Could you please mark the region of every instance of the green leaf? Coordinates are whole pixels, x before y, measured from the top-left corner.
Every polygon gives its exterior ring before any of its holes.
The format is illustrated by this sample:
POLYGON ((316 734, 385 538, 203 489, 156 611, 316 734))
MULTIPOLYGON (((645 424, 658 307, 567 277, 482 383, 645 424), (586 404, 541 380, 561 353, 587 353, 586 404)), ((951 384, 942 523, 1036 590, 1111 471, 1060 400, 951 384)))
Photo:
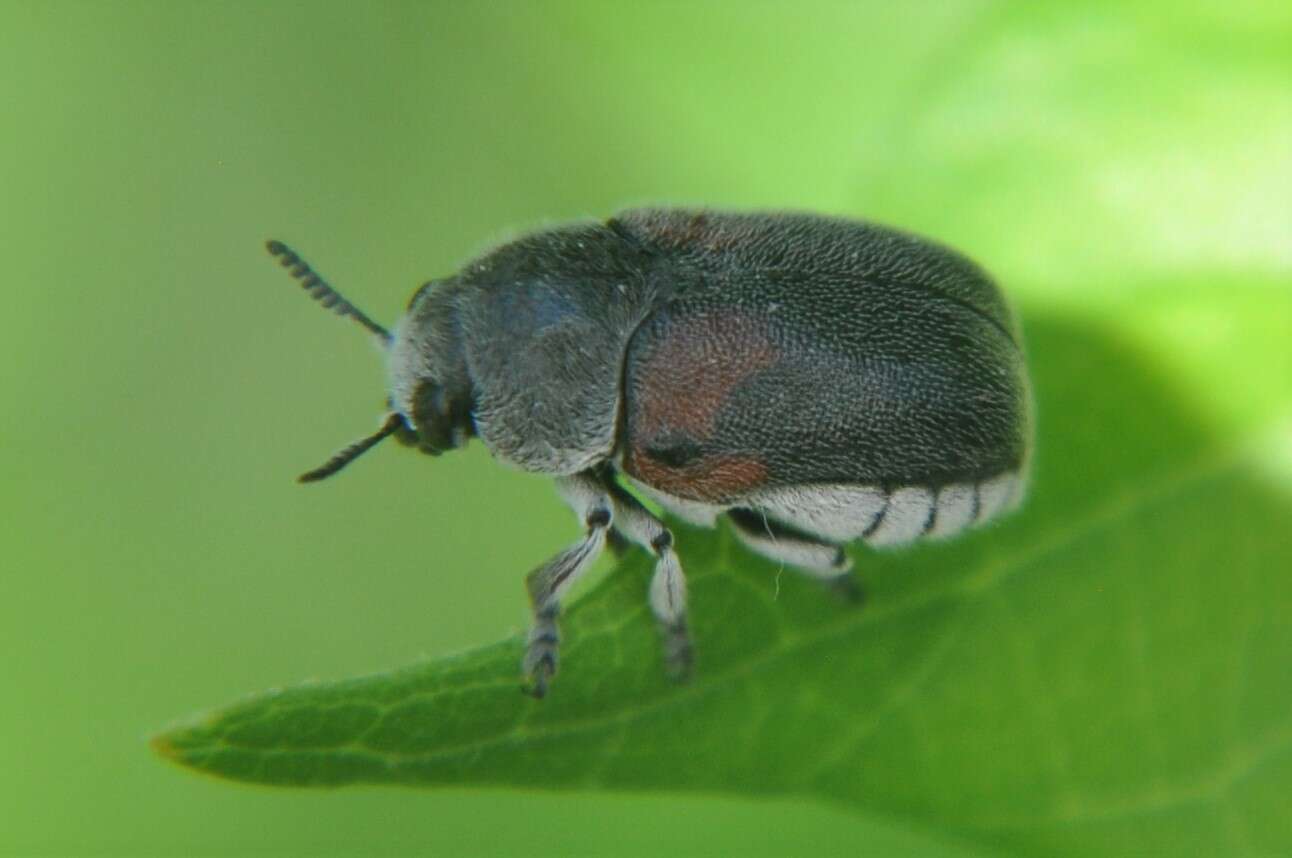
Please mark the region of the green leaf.
POLYGON ((673 525, 690 584, 698 673, 687 686, 666 681, 645 599, 650 562, 635 552, 566 612, 562 669, 547 701, 520 694, 522 638, 387 674, 264 694, 158 737, 154 747, 181 764, 221 777, 276 785, 331 786, 354 783, 711 792, 812 797, 961 839, 1031 852, 1135 851, 1224 853, 1292 850, 1292 681, 1292 348, 1292 295, 1278 283, 1211 279, 1148 284, 1062 311, 1027 304, 1023 316, 1040 418, 1035 470, 1029 502, 1012 520, 959 541, 891 553, 853 552, 871 598, 860 609, 839 605, 808 580, 745 553, 728 534, 673 525))

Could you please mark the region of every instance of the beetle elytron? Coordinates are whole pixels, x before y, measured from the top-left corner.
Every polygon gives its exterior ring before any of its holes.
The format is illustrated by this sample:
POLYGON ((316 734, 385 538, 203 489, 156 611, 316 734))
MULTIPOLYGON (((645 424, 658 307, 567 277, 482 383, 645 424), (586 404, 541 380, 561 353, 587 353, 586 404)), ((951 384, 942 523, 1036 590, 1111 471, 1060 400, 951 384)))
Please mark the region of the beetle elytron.
POLYGON ((388 413, 380 429, 300 478, 306 482, 328 477, 388 435, 434 456, 478 436, 495 457, 525 470, 550 474, 587 529, 582 539, 527 576, 534 617, 523 665, 531 693, 542 697, 557 667, 559 599, 616 535, 643 546, 657 558, 648 601, 663 633, 665 661, 673 675, 686 676, 692 661, 683 574, 668 529, 620 484, 625 479, 678 518, 711 527, 721 514, 748 548, 855 595, 845 543, 859 539, 878 547, 949 536, 993 518, 1021 500, 1030 444, 1030 395, 1017 327, 993 282, 970 261, 939 245, 877 225, 805 214, 654 209, 536 232, 489 251, 454 275, 419 288, 392 334, 371 320, 320 279, 296 254, 277 241, 267 245, 315 297, 341 315, 353 317, 384 343, 389 363, 388 413))

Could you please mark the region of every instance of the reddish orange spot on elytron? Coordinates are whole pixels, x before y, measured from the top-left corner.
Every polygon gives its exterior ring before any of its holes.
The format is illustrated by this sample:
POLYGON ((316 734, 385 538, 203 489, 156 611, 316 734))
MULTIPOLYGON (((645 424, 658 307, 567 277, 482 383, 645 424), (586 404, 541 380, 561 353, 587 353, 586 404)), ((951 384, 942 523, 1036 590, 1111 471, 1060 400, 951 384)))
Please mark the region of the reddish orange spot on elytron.
POLYGON ((634 430, 645 438, 653 438, 671 431, 682 431, 699 442, 711 436, 719 411, 737 386, 758 372, 774 365, 779 357, 777 349, 767 338, 760 322, 734 311, 716 315, 706 315, 674 322, 669 326, 667 338, 658 344, 647 358, 641 374, 641 384, 636 393, 637 407, 634 416, 634 430))
POLYGON ((624 465, 628 473, 645 483, 674 496, 694 500, 719 502, 740 496, 761 485, 766 479, 766 467, 759 459, 720 455, 709 456, 683 467, 668 467, 633 449, 624 465))
POLYGON ((701 445, 713 435, 719 413, 735 389, 748 378, 774 365, 780 356, 760 320, 733 310, 674 320, 667 328, 667 337, 646 356, 634 394, 630 447, 625 465, 629 472, 651 485, 678 496, 695 499, 715 500, 737 495, 760 484, 766 477, 766 465, 753 456, 730 454, 709 455, 682 466, 669 466, 652 458, 645 452, 662 439, 685 439, 701 445))

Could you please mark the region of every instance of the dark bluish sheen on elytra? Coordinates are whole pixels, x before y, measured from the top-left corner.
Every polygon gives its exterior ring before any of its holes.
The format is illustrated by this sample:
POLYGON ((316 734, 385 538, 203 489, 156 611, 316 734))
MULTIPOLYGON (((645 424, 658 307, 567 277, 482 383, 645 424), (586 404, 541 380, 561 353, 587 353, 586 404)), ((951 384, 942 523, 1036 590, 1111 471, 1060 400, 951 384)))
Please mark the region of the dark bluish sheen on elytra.
POLYGON ((737 214, 678 209, 628 211, 603 223, 582 223, 531 233, 485 254, 454 275, 422 286, 392 333, 368 319, 279 242, 269 244, 315 296, 379 336, 389 352, 389 410, 381 429, 302 478, 308 482, 329 476, 388 435, 435 455, 479 437, 495 457, 522 469, 551 475, 586 527, 585 537, 528 576, 535 621, 524 666, 533 694, 542 695, 557 666, 559 598, 606 546, 626 539, 652 552, 657 561, 649 599, 664 636, 665 659, 672 673, 685 677, 692 663, 682 572, 666 527, 620 484, 626 480, 678 517, 709 526, 722 514, 748 547, 856 596, 844 545, 859 538, 878 548, 949 536, 989 520, 1018 503, 1023 494, 1031 434, 1030 396, 1018 331, 1000 293, 978 266, 938 244, 876 225, 804 213, 737 214))

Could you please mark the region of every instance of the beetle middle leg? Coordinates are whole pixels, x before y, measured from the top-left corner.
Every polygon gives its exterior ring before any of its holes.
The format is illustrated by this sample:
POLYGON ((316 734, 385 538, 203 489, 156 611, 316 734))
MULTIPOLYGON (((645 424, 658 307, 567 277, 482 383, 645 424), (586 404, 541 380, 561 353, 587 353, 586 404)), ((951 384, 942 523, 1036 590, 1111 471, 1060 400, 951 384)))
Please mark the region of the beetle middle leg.
POLYGON ((861 601, 864 593, 851 572, 852 563, 842 546, 809 535, 771 519, 758 511, 736 507, 726 513, 735 534, 749 549, 774 561, 792 566, 812 578, 823 583, 831 590, 849 601, 861 601))
POLYGON ((580 474, 557 479, 558 490, 583 521, 587 530, 584 538, 530 573, 526 580, 534 616, 534 624, 529 634, 522 670, 532 683, 525 690, 535 697, 543 697, 558 665, 559 633, 557 622, 561 596, 591 567, 606 545, 613 518, 613 503, 601 483, 589 474, 580 474))
POLYGON ((662 638, 664 659, 669 675, 680 682, 689 678, 695 658, 687 621, 685 577, 673 545, 673 536, 663 523, 617 482, 612 472, 604 469, 598 476, 613 499, 616 511, 615 527, 629 540, 651 551, 657 559, 649 590, 650 607, 659 627, 662 638))

